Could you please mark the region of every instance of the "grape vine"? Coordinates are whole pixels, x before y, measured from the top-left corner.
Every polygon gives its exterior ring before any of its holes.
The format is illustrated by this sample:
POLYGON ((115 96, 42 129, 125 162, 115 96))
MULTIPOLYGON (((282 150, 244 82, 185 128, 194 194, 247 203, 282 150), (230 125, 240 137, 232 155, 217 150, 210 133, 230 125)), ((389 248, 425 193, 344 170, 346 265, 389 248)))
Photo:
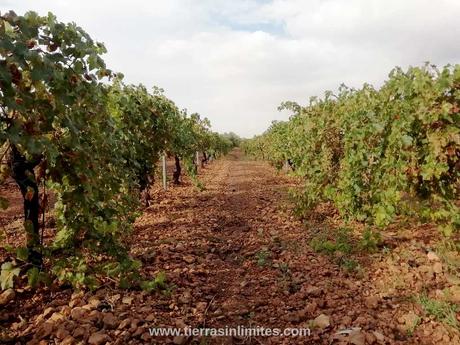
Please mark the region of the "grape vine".
MULTIPOLYGON (((121 285, 128 286, 138 280, 138 263, 130 258, 126 238, 139 211, 139 195, 150 186, 160 154, 166 152, 186 160, 192 160, 196 151, 224 153, 232 146, 228 140, 210 130, 208 121, 182 111, 157 88, 150 92, 142 85, 124 85, 121 74, 116 74, 107 68, 101 56, 106 50, 103 44, 93 41, 86 32, 75 24, 60 23, 52 13, 45 17, 29 12, 22 16, 10 12, 0 16, 0 145, 8 163, 1 166, 0 184, 13 177, 19 187, 24 199, 24 227, 27 234, 27 245, 20 250, 22 258, 36 267, 42 267, 44 256, 52 271, 61 281, 77 285, 97 285, 97 274, 104 274, 119 280, 121 285), (39 213, 46 207, 45 199, 39 200, 39 186, 42 182, 56 198, 54 209, 57 231, 52 245, 44 247, 40 237, 39 213)), ((0 207, 8 208, 6 198, 0 196, 0 207)))
POLYGON ((307 106, 301 106, 293 102, 283 103, 280 108, 292 110, 293 114, 287 122, 276 122, 263 134, 245 142, 244 147, 248 153, 270 161, 280 169, 287 160, 294 174, 304 179, 303 189, 295 191, 299 212, 305 214, 321 202, 332 202, 344 218, 361 221, 383 228, 402 216, 418 217, 423 221, 434 221, 446 235, 451 235, 460 225, 460 215, 458 206, 460 174, 460 65, 449 66, 439 69, 428 64, 422 67, 413 67, 405 71, 397 67, 389 75, 389 79, 378 89, 366 84, 360 89, 353 89, 342 85, 336 94, 327 91, 323 99, 312 98, 307 106))

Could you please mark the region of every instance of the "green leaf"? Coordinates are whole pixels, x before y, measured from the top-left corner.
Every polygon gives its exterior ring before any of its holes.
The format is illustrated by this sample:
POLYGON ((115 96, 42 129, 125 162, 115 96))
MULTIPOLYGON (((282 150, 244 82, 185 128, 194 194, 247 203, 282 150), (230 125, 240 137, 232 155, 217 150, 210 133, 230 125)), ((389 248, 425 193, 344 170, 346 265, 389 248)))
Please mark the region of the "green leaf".
POLYGON ((37 267, 33 267, 27 271, 28 283, 28 285, 34 288, 37 287, 38 284, 40 280, 40 272, 38 268, 37 267))
POLYGON ((5 32, 8 36, 13 37, 14 35, 14 30, 10 23, 6 21, 3 21, 5 29, 5 32))
POLYGON ((5 289, 13 288, 14 284, 14 277, 19 276, 20 270, 20 268, 14 267, 12 262, 7 262, 3 264, 2 264, 1 268, 0 279, 0 286, 2 290, 7 290, 5 289))
POLYGON ((406 148, 412 145, 413 140, 411 136, 407 135, 403 135, 401 138, 401 139, 403 143, 404 147, 406 147, 406 148))
POLYGON ((27 248, 25 247, 20 247, 16 249, 16 255, 19 260, 23 261, 27 261, 29 254, 29 252, 27 248))

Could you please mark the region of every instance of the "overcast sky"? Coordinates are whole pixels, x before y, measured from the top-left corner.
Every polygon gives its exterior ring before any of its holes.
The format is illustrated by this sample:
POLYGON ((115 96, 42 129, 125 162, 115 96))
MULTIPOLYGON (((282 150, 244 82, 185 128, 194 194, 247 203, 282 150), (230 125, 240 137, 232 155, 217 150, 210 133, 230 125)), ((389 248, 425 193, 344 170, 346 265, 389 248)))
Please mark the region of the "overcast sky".
POLYGON ((322 95, 325 90, 334 90, 342 83, 358 88, 365 82, 379 85, 394 66, 422 65, 426 60, 439 65, 460 63, 460 0, 204 0, 132 0, 128 1, 108 0, 0 0, 0 11, 13 10, 20 15, 30 9, 44 15, 49 11, 55 13, 60 21, 74 21, 86 30, 94 39, 104 42, 108 50, 105 59, 110 69, 124 73, 126 82, 146 84, 147 88, 156 85, 165 89, 167 96, 174 100, 178 106, 208 117, 216 131, 233 131, 245 137, 260 133, 274 120, 286 120, 289 114, 277 112, 276 108, 282 101, 292 100, 305 104, 310 96, 322 95))

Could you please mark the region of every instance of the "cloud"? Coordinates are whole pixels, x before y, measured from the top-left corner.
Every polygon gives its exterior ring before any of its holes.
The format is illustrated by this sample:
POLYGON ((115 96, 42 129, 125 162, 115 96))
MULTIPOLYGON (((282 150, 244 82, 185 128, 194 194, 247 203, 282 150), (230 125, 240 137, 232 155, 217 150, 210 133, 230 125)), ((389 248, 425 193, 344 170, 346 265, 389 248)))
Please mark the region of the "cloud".
POLYGON ((288 0, 263 1, 259 0, 179 0, 83 1, 20 0, 10 1, 0 0, 0 11, 12 9, 19 13, 32 9, 44 15, 48 10, 54 12, 60 20, 77 22, 96 39, 105 42, 109 52, 104 58, 112 69, 123 72, 129 82, 161 86, 178 105, 208 117, 217 131, 233 131, 247 137, 261 132, 275 119, 286 119, 287 115, 278 113, 276 108, 284 99, 305 103, 310 96, 321 95, 325 90, 334 89, 343 82, 356 88, 365 82, 380 84, 393 66, 419 65, 428 60, 439 65, 459 62, 460 52, 458 48, 460 4, 457 0, 385 0, 288 0))

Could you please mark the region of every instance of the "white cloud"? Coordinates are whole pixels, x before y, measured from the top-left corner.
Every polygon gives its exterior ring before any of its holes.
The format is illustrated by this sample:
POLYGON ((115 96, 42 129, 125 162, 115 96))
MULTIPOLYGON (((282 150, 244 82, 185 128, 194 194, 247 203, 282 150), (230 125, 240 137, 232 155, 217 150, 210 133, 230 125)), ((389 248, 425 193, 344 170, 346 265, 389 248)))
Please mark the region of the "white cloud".
POLYGON ((100 0, 96 1, 0 0, 0 11, 12 9, 19 13, 34 9, 42 14, 52 10, 61 21, 75 21, 96 39, 105 42, 109 52, 105 58, 111 68, 124 73, 128 82, 162 86, 178 105, 208 117, 217 131, 232 131, 247 136, 262 132, 273 119, 285 119, 287 115, 278 113, 275 108, 284 100, 294 100, 305 103, 310 96, 322 94, 325 89, 335 89, 342 81, 351 86, 359 86, 364 82, 381 83, 393 66, 419 65, 428 60, 439 65, 459 62, 460 52, 458 48, 460 5, 458 0, 310 0, 238 0, 230 1, 220 0, 118 1, 100 0))

